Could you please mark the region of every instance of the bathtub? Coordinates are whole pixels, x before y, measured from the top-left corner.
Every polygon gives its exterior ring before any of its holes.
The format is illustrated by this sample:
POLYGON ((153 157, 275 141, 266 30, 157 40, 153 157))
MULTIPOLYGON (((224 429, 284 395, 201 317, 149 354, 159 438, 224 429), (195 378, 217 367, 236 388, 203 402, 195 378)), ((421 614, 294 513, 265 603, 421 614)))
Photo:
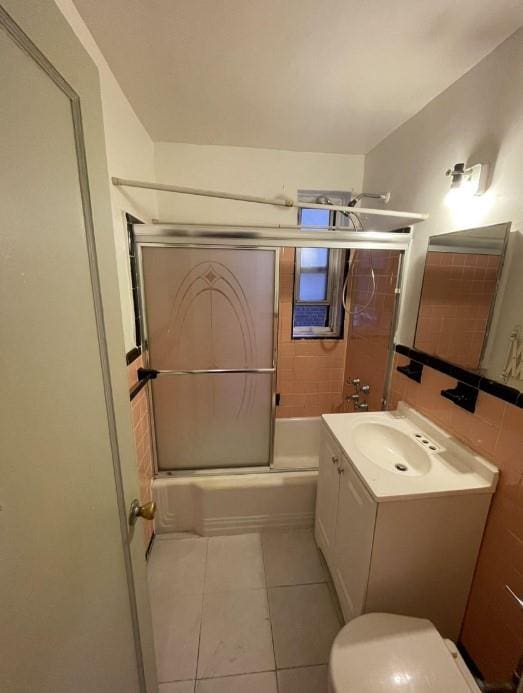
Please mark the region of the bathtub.
POLYGON ((274 451, 272 468, 240 474, 222 474, 158 477, 153 482, 153 498, 157 502, 158 510, 154 530, 159 533, 174 532, 193 532, 205 536, 245 533, 273 529, 313 527, 314 517, 319 452, 320 418, 309 418, 277 419, 275 426, 274 451))
POLYGON ((295 469, 317 469, 319 460, 321 417, 305 417, 303 418, 288 418, 276 419, 275 424, 274 441, 273 468, 290 470, 295 469))

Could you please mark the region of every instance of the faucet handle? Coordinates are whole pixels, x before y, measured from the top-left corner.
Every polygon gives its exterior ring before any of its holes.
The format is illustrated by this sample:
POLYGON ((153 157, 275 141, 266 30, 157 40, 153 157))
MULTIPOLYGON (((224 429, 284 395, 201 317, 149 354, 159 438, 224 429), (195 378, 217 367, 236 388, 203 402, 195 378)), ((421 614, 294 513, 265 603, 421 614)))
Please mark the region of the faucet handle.
POLYGON ((370 385, 366 384, 364 384, 360 386, 359 391, 363 393, 364 394, 368 394, 370 391, 370 385))

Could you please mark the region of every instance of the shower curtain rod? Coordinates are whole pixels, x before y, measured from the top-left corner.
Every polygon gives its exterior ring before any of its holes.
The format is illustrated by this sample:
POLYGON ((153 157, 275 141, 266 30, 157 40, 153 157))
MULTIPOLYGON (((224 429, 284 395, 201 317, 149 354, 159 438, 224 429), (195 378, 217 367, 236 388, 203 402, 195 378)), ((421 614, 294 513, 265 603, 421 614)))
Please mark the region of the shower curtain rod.
POLYGON ((297 206, 293 200, 286 198, 268 198, 246 195, 239 195, 231 193, 179 186, 154 183, 112 177, 112 183, 116 186, 120 186, 149 189, 153 190, 216 198, 233 200, 286 207, 292 207, 297 206))
POLYGON ((112 184, 118 187, 129 187, 207 197, 232 200, 290 208, 325 209, 325 210, 346 212, 357 217, 362 214, 369 214, 386 217, 410 217, 414 222, 426 220, 429 215, 396 211, 344 206, 340 205, 330 205, 307 202, 301 202, 288 198, 270 198, 230 193, 226 192, 155 183, 151 182, 111 177, 112 184))

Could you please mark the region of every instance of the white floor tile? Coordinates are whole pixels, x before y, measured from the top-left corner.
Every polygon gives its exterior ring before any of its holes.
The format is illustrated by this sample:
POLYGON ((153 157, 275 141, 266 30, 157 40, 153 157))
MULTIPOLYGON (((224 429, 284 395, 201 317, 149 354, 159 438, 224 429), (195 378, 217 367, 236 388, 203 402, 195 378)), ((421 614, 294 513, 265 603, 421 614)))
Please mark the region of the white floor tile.
POLYGON ((159 682, 194 679, 196 675, 199 636, 200 630, 202 606, 202 594, 184 594, 167 597, 163 595, 158 596, 154 592, 151 596, 154 636, 159 682))
POLYGON ((204 596, 197 679, 272 670, 275 669, 266 590, 244 590, 244 591, 209 593, 204 596))
POLYGON ((327 585, 323 584, 270 588, 269 593, 270 610, 277 668, 296 667, 327 663, 331 646, 340 626, 327 585))
POLYGON ((328 673, 326 664, 319 666, 315 666, 290 669, 282 669, 277 672, 279 693, 328 693, 328 673))
POLYGON ((316 583, 326 581, 327 576, 320 559, 319 551, 314 539, 312 530, 305 529, 301 530, 275 531, 262 533, 262 543, 267 587, 316 583))
POLYGON ((205 583, 205 593, 229 590, 256 589, 263 588, 265 583, 260 534, 246 534, 240 535, 211 537, 208 541, 208 553, 205 583))
POLYGON ((177 682, 165 683, 159 685, 159 693, 194 693, 195 681, 181 681, 177 682))
POLYGON ((149 588, 152 595, 159 598, 163 596, 186 594, 195 594, 203 592, 207 546, 207 538, 185 538, 155 541, 147 567, 149 588))
POLYGON ((277 688, 275 672, 260 673, 201 680, 197 681, 196 686, 195 693, 277 693, 277 688))

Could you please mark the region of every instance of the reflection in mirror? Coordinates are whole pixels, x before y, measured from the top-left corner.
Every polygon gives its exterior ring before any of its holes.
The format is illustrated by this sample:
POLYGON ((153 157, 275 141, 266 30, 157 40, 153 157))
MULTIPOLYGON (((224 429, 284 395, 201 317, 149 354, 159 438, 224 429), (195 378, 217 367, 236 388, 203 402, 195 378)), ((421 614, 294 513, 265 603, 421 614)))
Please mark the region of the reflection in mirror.
POLYGON ((470 370, 480 370, 483 355, 493 314, 509 231, 510 224, 500 224, 487 227, 464 230, 430 237, 426 261, 415 338, 415 348, 470 370))

